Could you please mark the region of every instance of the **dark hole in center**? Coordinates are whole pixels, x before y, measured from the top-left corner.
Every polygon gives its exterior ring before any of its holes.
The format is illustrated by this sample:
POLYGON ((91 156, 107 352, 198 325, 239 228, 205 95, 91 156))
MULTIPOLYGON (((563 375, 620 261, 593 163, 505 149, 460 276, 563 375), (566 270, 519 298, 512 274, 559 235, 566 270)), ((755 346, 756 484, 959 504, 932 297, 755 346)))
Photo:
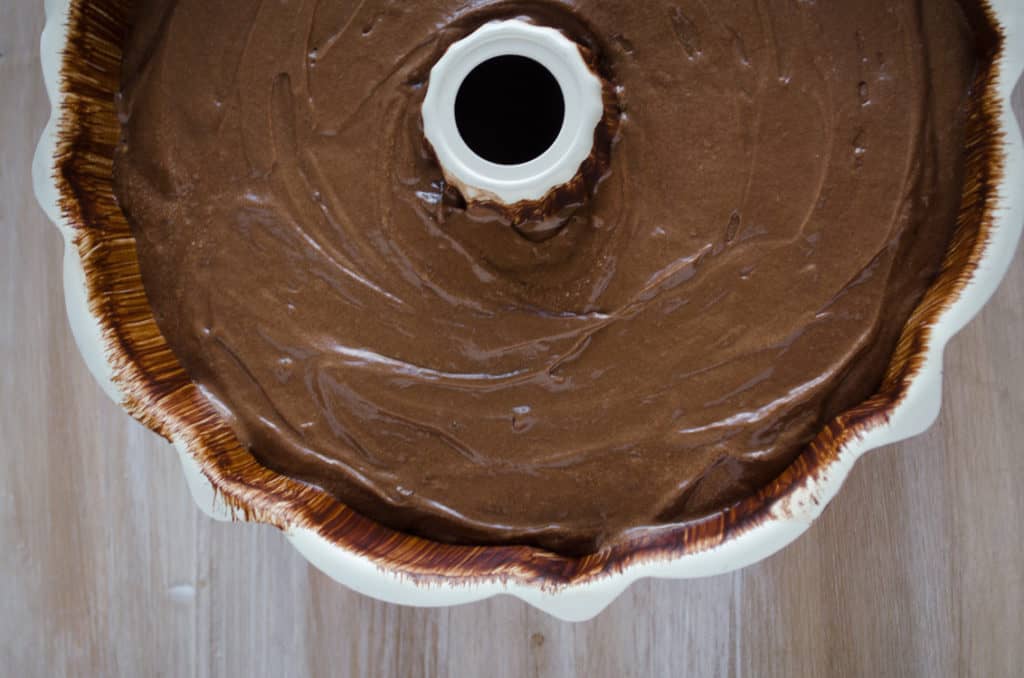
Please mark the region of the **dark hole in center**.
POLYGON ((485 160, 502 165, 514 165, 528 162, 542 155, 556 139, 563 123, 565 108, 563 95, 556 79, 543 65, 529 58, 516 55, 504 55, 487 60, 474 68, 461 84, 455 100, 455 117, 458 131, 470 149, 485 160))

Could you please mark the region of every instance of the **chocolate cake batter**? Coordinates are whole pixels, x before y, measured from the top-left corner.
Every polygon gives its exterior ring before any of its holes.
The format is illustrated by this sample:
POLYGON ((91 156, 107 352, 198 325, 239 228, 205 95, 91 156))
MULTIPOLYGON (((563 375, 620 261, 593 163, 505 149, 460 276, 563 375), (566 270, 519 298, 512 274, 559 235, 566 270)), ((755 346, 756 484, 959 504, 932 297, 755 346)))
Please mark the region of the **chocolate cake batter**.
POLYGON ((647 526, 685 521, 720 510, 774 478, 828 420, 876 391, 900 330, 941 264, 961 199, 964 111, 975 63, 971 31, 956 0, 760 0, 649 2, 590 0, 485 3, 456 0, 333 2, 145 1, 126 52, 120 105, 124 138, 115 165, 118 196, 137 237, 145 286, 160 327, 187 371, 266 467, 319 487, 386 525, 443 541, 535 544, 569 554, 592 550, 647 526), (449 44, 490 20, 517 16, 559 28, 586 47, 617 94, 618 131, 603 178, 554 235, 538 243, 488 209, 466 204, 448 186, 423 140, 419 111, 431 66, 449 44))

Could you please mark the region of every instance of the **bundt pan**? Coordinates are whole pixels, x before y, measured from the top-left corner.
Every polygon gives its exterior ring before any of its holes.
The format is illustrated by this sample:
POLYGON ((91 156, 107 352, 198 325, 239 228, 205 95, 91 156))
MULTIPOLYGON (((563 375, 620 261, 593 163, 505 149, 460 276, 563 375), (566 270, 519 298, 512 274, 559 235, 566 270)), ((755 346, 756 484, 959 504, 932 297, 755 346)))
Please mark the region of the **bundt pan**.
POLYGON ((989 0, 991 30, 978 36, 993 56, 993 66, 978 73, 973 108, 969 115, 967 175, 959 221, 942 270, 905 327, 878 394, 829 423, 788 468, 768 486, 714 516, 688 524, 650 531, 581 558, 566 557, 525 546, 470 546, 442 544, 394 531, 362 516, 321 491, 272 472, 258 464, 184 372, 156 326, 142 283, 133 235, 112 193, 112 158, 120 133, 114 102, 130 0, 46 0, 47 23, 41 41, 43 70, 53 112, 40 142, 32 172, 40 203, 65 236, 64 285, 71 328, 85 361, 107 394, 140 422, 175 444, 193 495, 202 510, 219 519, 275 524, 310 562, 346 586, 381 600, 417 606, 448 606, 508 593, 564 620, 583 620, 597 613, 640 577, 689 578, 718 574, 749 565, 781 549, 804 532, 836 494, 857 459, 870 450, 921 433, 936 419, 940 407, 943 347, 975 315, 992 294, 1010 264, 1024 219, 1024 157, 1020 125, 1012 118, 1011 98, 1024 66, 1024 5, 1018 0, 989 0))

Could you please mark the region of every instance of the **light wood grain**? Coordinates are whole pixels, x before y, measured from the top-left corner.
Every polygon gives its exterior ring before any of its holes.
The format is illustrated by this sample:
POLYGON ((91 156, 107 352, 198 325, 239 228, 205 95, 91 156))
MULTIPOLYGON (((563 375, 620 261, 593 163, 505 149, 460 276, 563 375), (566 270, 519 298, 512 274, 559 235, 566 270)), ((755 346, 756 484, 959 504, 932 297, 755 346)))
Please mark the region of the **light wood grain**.
POLYGON ((873 454, 859 464, 840 496, 806 536, 774 558, 739 573, 699 581, 638 583, 592 623, 573 625, 557 622, 509 598, 452 609, 413 610, 371 601, 335 585, 304 562, 272 528, 212 523, 191 504, 174 452, 110 404, 91 380, 73 345, 62 306, 60 238, 36 205, 30 188, 29 161, 48 111, 37 55, 43 3, 30 0, 0 0, 0 545, 0 676, 52 676, 540 676, 1018 676, 1024 674, 1024 367, 1024 259, 1021 255, 988 309, 948 348, 943 417, 924 437, 873 454))

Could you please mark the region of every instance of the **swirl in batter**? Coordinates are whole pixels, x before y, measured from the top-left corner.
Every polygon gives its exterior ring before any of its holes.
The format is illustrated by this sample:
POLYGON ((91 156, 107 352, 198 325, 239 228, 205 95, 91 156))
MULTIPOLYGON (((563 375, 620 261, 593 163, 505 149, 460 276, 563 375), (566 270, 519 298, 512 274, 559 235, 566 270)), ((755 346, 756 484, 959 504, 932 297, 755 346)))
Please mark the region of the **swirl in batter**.
POLYGON ((118 198, 135 231, 146 289, 161 330, 183 365, 265 467, 322 488, 386 525, 443 541, 535 544, 565 553, 588 552, 639 528, 689 520, 721 510, 778 475, 828 420, 876 391, 899 332, 942 262, 960 203, 964 153, 963 124, 976 57, 968 21, 955 0, 807 0, 483 2, 456 0, 329 2, 165 0, 143 3, 126 54, 120 104, 124 138, 115 165, 118 198), (466 205, 449 186, 423 140, 419 111, 431 65, 449 44, 490 20, 517 16, 558 28, 587 48, 617 93, 618 130, 604 176, 552 236, 537 242, 490 210, 466 205))

